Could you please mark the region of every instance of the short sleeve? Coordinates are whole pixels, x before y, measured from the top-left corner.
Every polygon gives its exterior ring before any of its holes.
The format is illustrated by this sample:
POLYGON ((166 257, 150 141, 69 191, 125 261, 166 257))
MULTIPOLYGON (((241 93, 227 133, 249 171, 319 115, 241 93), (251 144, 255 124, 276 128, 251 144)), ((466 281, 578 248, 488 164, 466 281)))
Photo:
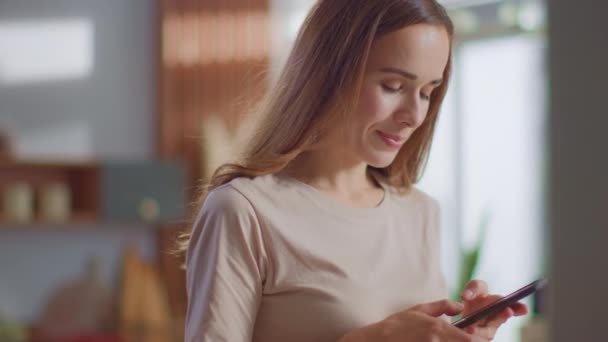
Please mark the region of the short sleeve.
POLYGON ((267 263, 260 227, 255 211, 248 199, 229 184, 227 184, 209 193, 199 213, 194 225, 186 257, 188 304, 185 337, 185 342, 221 341, 240 342, 251 341, 257 313, 260 304, 267 263))

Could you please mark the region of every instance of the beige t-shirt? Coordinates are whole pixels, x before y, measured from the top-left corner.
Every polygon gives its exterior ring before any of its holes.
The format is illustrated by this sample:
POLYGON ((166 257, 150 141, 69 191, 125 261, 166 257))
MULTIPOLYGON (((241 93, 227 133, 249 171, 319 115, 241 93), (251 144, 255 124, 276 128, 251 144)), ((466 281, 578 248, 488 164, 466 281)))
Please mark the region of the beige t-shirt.
POLYGON ((401 195, 385 185, 384 199, 377 207, 360 209, 344 205, 309 185, 284 176, 268 175, 252 179, 238 178, 209 193, 195 223, 187 256, 187 287, 189 300, 186 322, 186 341, 262 341, 266 342, 335 341, 349 331, 381 320, 392 314, 417 304, 447 298, 447 290, 440 268, 438 206, 435 200, 415 188, 406 195, 401 195))

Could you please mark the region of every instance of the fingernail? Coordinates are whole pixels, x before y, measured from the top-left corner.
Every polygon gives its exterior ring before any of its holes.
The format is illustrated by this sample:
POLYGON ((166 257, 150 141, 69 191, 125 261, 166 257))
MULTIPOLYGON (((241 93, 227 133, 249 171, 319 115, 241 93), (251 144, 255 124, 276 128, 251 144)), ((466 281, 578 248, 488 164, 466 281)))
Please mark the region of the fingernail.
POLYGON ((472 290, 465 290, 463 294, 463 297, 466 299, 472 299, 474 294, 472 290))

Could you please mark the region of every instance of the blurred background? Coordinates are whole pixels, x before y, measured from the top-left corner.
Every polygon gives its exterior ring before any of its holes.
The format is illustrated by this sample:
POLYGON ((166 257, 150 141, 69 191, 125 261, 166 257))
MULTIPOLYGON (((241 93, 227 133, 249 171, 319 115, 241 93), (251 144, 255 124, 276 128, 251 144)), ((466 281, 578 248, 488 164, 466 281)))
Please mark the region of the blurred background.
MULTIPOLYGON (((187 225, 190 205, 196 197, 196 188, 220 163, 231 160, 256 118, 248 113, 257 99, 272 85, 313 0, 0 0, 0 341, 181 341, 186 304, 184 274, 171 252, 177 233, 187 225)), ((563 269, 580 267, 580 261, 598 260, 597 238, 607 227, 599 214, 603 207, 584 206, 605 198, 605 164, 588 146, 586 138, 597 139, 607 120, 590 115, 600 111, 600 102, 586 101, 586 126, 579 126, 565 109, 583 109, 580 98, 601 88, 599 82, 583 78, 598 71, 606 54, 594 6, 577 5, 581 15, 572 15, 572 4, 559 0, 444 0, 457 29, 454 45, 454 77, 442 111, 427 170, 419 186, 440 200, 442 208, 443 264, 453 298, 470 277, 487 280, 492 292, 506 294, 544 275, 552 268, 548 255, 571 260, 563 269), (588 221, 586 238, 577 243, 578 235, 569 235, 566 225, 584 214, 588 221), (594 168, 578 159, 583 148, 596 158, 594 168), (568 185, 583 177, 596 187, 583 189, 568 185), (579 54, 571 50, 575 46, 599 50, 579 54), (594 38, 578 40, 588 29, 596 31, 594 38), (564 200, 577 197, 579 208, 564 200), (552 20, 572 26, 547 25, 552 20), (576 143, 560 143, 568 137, 576 143), (585 249, 594 253, 587 259, 585 249)), ((559 333, 548 339, 546 301, 527 299, 534 313, 511 321, 500 332, 495 341, 558 341, 559 333)), ((568 273, 553 272, 564 280, 555 290, 563 294, 581 290, 568 273)), ((601 275, 589 290, 607 282, 601 275)), ((555 321, 567 319, 553 312, 555 321)))

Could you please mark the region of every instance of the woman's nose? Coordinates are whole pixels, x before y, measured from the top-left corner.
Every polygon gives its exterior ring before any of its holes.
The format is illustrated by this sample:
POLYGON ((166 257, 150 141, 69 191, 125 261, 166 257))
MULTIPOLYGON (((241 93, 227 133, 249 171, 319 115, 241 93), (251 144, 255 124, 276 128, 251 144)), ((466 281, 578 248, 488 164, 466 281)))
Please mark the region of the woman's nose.
POLYGON ((408 96, 404 98, 402 103, 396 112, 394 116, 396 121, 401 125, 407 125, 408 127, 415 128, 419 127, 422 123, 424 119, 425 115, 423 108, 420 97, 416 95, 417 96, 408 96))

